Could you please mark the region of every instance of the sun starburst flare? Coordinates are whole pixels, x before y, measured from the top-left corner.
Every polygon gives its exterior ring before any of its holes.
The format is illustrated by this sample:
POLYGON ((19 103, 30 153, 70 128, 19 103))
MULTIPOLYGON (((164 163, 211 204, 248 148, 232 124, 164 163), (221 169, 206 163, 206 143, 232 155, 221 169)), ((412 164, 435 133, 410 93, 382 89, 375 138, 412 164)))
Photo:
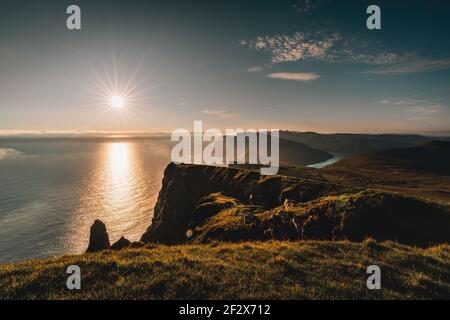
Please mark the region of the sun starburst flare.
POLYGON ((90 65, 90 74, 87 78, 89 85, 85 89, 91 93, 91 98, 92 102, 89 106, 94 107, 93 112, 95 113, 90 120, 96 122, 91 125, 96 127, 101 126, 106 126, 111 129, 120 129, 125 130, 135 127, 138 121, 143 117, 138 114, 151 108, 151 98, 150 91, 160 85, 148 86, 149 76, 141 76, 142 62, 131 72, 127 72, 127 66, 121 64, 120 70, 115 57, 113 57, 111 66, 107 66, 104 62, 100 64, 102 72, 90 65))

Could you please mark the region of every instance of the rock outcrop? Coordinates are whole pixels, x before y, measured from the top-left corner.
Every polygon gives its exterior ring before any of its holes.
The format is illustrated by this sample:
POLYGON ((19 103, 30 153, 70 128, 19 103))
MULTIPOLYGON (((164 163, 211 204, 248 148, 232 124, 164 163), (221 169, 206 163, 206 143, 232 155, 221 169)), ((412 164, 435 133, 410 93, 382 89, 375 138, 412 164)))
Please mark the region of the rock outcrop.
POLYGON ((95 220, 93 224, 90 228, 90 232, 89 245, 86 251, 87 252, 95 252, 103 250, 111 248, 110 247, 110 243, 108 233, 107 233, 105 224, 100 220, 95 220))
POLYGON ((448 206, 433 202, 399 194, 355 188, 332 183, 322 179, 319 174, 313 178, 298 178, 283 176, 261 176, 255 171, 217 167, 170 164, 166 169, 162 186, 155 209, 152 224, 141 238, 142 242, 153 242, 167 244, 175 244, 187 242, 200 243, 212 241, 291 240, 348 240, 358 242, 370 237, 379 240, 395 240, 402 243, 420 246, 450 242, 450 211, 448 206))
POLYGON ((131 246, 131 242, 129 240, 122 236, 120 239, 113 244, 111 245, 111 249, 114 250, 120 250, 131 246))

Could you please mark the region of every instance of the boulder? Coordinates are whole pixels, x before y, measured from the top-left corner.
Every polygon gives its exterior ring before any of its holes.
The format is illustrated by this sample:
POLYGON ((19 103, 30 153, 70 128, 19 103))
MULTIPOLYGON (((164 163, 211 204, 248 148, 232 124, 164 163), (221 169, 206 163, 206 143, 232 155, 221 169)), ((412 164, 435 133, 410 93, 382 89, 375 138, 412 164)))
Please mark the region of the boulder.
POLYGON ((129 240, 122 236, 120 239, 113 244, 111 245, 111 249, 114 250, 120 250, 127 247, 131 246, 131 242, 129 240))
POLYGON ((105 224, 100 220, 95 220, 93 224, 90 228, 90 232, 89 245, 86 251, 87 252, 95 252, 108 249, 110 248, 110 245, 108 233, 107 233, 105 224))

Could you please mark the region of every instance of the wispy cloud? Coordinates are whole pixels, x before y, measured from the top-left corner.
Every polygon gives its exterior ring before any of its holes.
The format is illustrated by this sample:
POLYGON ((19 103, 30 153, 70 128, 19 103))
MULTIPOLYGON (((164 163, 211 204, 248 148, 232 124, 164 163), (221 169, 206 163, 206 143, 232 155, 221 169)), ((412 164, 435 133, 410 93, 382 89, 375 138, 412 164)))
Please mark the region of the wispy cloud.
POLYGON ((215 116, 223 118, 231 119, 234 118, 238 118, 240 117, 240 113, 230 112, 225 111, 227 110, 202 110, 201 113, 205 115, 211 116, 215 116))
POLYGON ((226 118, 231 119, 238 118, 240 117, 240 113, 225 113, 221 115, 222 118, 226 118))
POLYGON ((296 81, 303 82, 312 81, 316 80, 320 78, 320 75, 315 73, 299 73, 284 72, 280 73, 272 73, 267 75, 268 78, 296 81))
POLYGON ((218 115, 222 115, 227 112, 224 110, 202 110, 201 113, 207 115, 212 115, 216 116, 218 115))
POLYGON ((363 72, 367 74, 384 75, 397 75, 430 71, 437 70, 450 69, 450 58, 444 59, 436 59, 424 58, 416 56, 410 56, 407 58, 401 59, 401 60, 386 68, 376 69, 363 72))
POLYGON ((316 0, 297 0, 297 2, 293 6, 297 13, 304 13, 309 12, 315 10, 320 6, 321 2, 322 1, 316 0))
POLYGON ((441 105, 435 104, 431 104, 433 105, 426 105, 412 106, 410 109, 410 111, 424 115, 430 115, 435 114, 441 112, 443 107, 441 105))
POLYGON ((429 100, 420 98, 389 98, 381 101, 381 103, 387 105, 404 106, 408 106, 420 104, 425 104, 429 103, 429 100))
POLYGON ((248 70, 247 68, 247 72, 260 72, 264 71, 264 68, 260 66, 254 66, 250 67, 248 70))
POLYGON ((428 119, 432 116, 439 114, 444 111, 446 107, 440 103, 432 100, 421 98, 390 98, 381 101, 382 104, 394 107, 399 107, 411 115, 408 119, 409 120, 428 119))
POLYGON ((240 44, 258 51, 266 51, 270 53, 272 62, 274 64, 307 60, 311 60, 322 61, 330 63, 354 63, 376 65, 389 65, 408 61, 410 57, 387 51, 378 48, 369 48, 365 45, 361 44, 354 38, 344 38, 340 33, 328 33, 324 31, 316 32, 296 32, 292 34, 282 34, 271 36, 260 36, 253 40, 241 40, 240 44))
POLYGON ((330 63, 347 63, 371 66, 373 68, 362 72, 363 74, 384 75, 397 75, 447 69, 450 69, 450 58, 444 58, 436 59, 422 56, 412 53, 405 53, 393 52, 385 49, 379 44, 375 44, 369 45, 350 37, 345 37, 338 33, 328 33, 322 30, 315 32, 296 32, 292 34, 281 34, 269 36, 260 36, 253 40, 241 40, 240 44, 257 51, 269 52, 271 57, 272 64, 278 64, 286 62, 292 62, 308 60, 330 63))

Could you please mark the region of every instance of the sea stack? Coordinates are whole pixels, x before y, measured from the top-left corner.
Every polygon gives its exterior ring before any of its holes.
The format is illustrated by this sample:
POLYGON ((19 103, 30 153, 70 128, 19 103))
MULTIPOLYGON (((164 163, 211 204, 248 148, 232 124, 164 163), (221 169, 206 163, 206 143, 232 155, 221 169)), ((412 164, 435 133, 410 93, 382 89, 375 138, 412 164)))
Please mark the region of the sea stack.
POLYGON ((100 220, 95 220, 93 224, 90 228, 90 236, 89 245, 86 251, 87 252, 95 252, 103 250, 111 248, 110 247, 110 245, 108 233, 107 233, 105 224, 100 220))

